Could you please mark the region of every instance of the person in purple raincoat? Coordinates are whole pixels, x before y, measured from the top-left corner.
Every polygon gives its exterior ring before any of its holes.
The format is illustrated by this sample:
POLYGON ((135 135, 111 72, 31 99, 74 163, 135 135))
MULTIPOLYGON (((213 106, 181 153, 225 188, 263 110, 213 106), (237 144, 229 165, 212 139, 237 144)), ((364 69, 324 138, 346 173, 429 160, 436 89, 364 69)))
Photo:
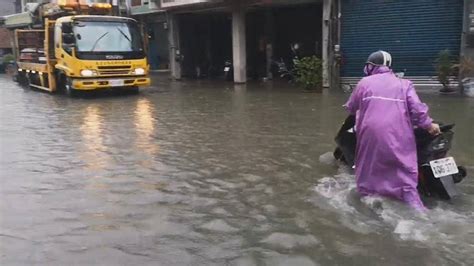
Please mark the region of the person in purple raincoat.
POLYGON ((417 156, 414 132, 414 127, 420 127, 428 130, 431 134, 435 135, 440 133, 439 125, 432 123, 433 119, 429 118, 427 105, 421 102, 415 91, 414 87, 411 81, 399 78, 391 70, 392 57, 388 52, 378 51, 370 55, 364 69, 367 76, 360 81, 345 106, 350 113, 356 116, 356 129, 357 141, 355 162, 357 189, 362 196, 373 195, 378 195, 398 199, 419 210, 425 209, 417 190, 418 179, 417 156))

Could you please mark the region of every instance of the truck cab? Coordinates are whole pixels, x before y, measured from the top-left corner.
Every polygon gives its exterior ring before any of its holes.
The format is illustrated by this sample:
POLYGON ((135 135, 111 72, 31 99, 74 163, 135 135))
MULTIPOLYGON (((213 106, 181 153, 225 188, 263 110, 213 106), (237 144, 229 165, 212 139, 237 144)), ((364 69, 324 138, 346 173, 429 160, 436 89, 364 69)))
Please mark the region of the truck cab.
POLYGON ((128 87, 135 88, 139 86, 146 86, 150 84, 150 80, 147 75, 149 71, 141 31, 136 21, 130 18, 107 16, 78 15, 58 18, 54 25, 54 51, 56 61, 54 67, 56 72, 58 88, 68 90, 90 90, 113 87, 128 87))

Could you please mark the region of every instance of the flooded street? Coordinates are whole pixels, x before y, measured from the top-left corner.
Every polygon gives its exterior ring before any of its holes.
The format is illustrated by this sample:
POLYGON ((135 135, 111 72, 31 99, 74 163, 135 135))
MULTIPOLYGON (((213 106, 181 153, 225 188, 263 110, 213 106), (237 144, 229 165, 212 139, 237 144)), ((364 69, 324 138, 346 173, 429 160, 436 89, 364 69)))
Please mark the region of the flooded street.
POLYGON ((236 86, 219 82, 169 82, 163 78, 156 79, 153 88, 142 91, 139 95, 98 97, 74 99, 23 89, 2 74, 0 83, 0 265, 383 265, 474 265, 474 99, 420 93, 420 97, 431 106, 433 118, 450 123, 456 123, 452 153, 458 164, 468 167, 469 177, 459 186, 464 195, 451 203, 441 203, 425 215, 414 214, 396 202, 373 199, 359 199, 354 191, 354 177, 347 170, 332 163, 328 155, 335 147, 333 139, 346 114, 341 106, 349 95, 305 93, 291 86, 249 85, 236 86))

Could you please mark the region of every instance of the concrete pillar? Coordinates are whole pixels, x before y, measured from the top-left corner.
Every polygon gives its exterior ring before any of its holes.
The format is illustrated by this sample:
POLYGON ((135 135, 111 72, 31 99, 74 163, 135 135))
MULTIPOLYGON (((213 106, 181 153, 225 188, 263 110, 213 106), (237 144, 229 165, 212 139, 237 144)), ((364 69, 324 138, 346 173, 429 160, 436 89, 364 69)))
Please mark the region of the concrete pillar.
POLYGON ((474 47, 473 43, 474 35, 474 1, 464 1, 464 14, 463 27, 461 45, 460 54, 461 58, 463 58, 474 61, 474 47))
POLYGON ((168 29, 169 55, 171 75, 173 79, 181 79, 182 76, 181 71, 181 60, 182 56, 180 51, 179 32, 179 25, 178 20, 176 15, 170 14, 168 16, 168 29))
POLYGON ((323 5, 322 28, 322 58, 323 64, 322 68, 323 80, 323 87, 328 89, 330 79, 329 62, 330 58, 329 57, 329 50, 332 47, 329 47, 330 29, 330 24, 331 8, 332 0, 323 0, 323 5))
POLYGON ((109 2, 112 6, 112 15, 115 16, 120 16, 120 12, 118 0, 109 0, 109 2))
POLYGON ((461 91, 465 96, 474 97, 474 89, 469 86, 465 86, 474 80, 474 70, 471 65, 474 60, 474 0, 464 0, 464 11, 463 28, 461 41, 460 58, 461 68, 464 68, 459 74, 458 78, 461 91), (463 67, 462 64, 466 64, 467 67, 463 67))
POLYGON ((330 52, 331 50, 330 58, 333 63, 329 62, 330 68, 329 77, 330 75, 330 87, 335 89, 341 87, 341 81, 340 77, 341 63, 342 58, 341 57, 340 43, 341 37, 341 26, 340 22, 341 14, 341 0, 334 0, 332 7, 331 23, 330 46, 330 52))
POLYGON ((232 32, 233 54, 234 82, 237 83, 244 83, 247 81, 246 50, 246 33, 245 26, 246 28, 245 11, 241 8, 236 8, 232 13, 232 32))

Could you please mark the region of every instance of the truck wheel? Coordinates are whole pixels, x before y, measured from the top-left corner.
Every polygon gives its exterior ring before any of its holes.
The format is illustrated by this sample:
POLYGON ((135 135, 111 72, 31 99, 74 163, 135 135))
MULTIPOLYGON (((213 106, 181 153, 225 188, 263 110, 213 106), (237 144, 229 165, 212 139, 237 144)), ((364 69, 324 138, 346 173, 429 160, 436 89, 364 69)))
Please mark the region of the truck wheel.
POLYGON ((67 96, 72 97, 77 97, 78 95, 78 91, 72 87, 72 83, 70 79, 68 78, 64 78, 64 92, 67 96))
POLYGON ((64 91, 64 85, 63 76, 59 74, 56 74, 56 92, 59 93, 63 93, 64 91))
POLYGON ((16 81, 22 86, 27 86, 28 84, 27 78, 25 74, 26 73, 20 72, 19 72, 17 76, 17 77, 16 81))

